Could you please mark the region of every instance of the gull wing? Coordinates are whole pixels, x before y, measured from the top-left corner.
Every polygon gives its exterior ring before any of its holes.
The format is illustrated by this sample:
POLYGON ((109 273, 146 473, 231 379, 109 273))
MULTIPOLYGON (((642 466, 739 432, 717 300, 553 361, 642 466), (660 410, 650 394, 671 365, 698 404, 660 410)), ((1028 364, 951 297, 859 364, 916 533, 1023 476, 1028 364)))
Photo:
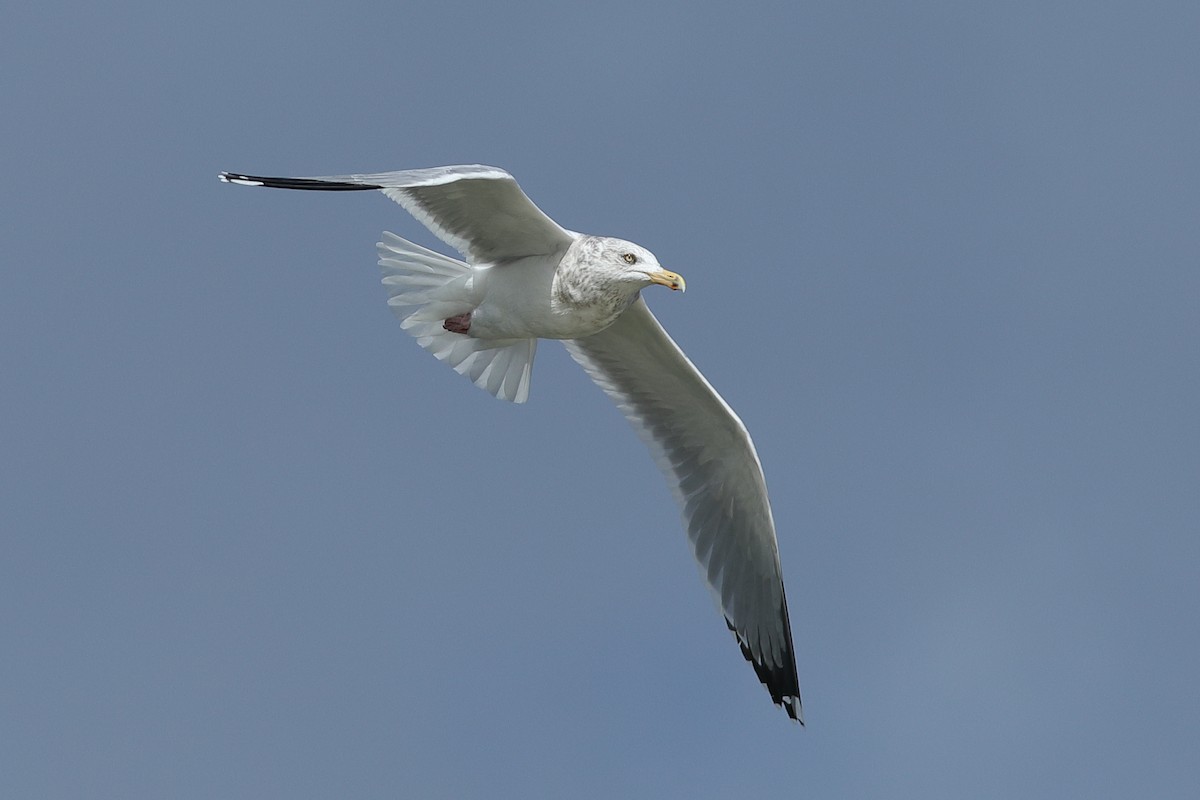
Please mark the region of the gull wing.
POLYGON ((379 190, 397 202, 442 240, 456 249, 472 263, 498 263, 527 256, 552 254, 569 246, 575 236, 554 222, 529 199, 509 173, 499 168, 481 165, 463 165, 379 173, 300 178, 253 176, 227 172, 220 175, 221 180, 232 183, 290 189, 334 191, 379 190))
POLYGON ((668 335, 640 297, 613 325, 596 335, 564 342, 571 355, 618 406, 656 458, 680 506, 694 553, 743 652, 776 703, 782 705, 793 720, 804 723, 775 530, 760 462, 745 426, 668 335))

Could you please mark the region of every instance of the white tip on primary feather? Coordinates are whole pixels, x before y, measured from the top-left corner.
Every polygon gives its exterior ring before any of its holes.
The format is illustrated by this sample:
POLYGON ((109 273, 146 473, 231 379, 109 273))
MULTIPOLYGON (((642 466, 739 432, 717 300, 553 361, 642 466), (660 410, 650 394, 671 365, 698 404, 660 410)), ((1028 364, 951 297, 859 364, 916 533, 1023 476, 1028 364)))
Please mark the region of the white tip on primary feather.
POLYGON ((226 172, 221 172, 218 176, 222 182, 251 186, 262 186, 265 184, 261 181, 253 180, 246 177, 226 172))

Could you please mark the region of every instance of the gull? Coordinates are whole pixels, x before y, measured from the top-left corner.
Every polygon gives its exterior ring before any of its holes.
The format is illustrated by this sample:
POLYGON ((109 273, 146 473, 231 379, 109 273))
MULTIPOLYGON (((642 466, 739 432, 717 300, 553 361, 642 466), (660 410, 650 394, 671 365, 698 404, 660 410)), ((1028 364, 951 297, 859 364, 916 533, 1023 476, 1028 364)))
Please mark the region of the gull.
POLYGON ((222 172, 219 180, 233 184, 302 190, 339 191, 379 190, 465 258, 462 262, 386 232, 377 246, 390 306, 419 345, 497 398, 517 403, 527 401, 537 339, 557 339, 622 412, 653 455, 677 500, 694 554, 741 651, 772 698, 795 722, 804 723, 775 528, 760 460, 744 424, 664 330, 641 297, 641 290, 653 284, 684 292, 684 278, 662 267, 650 251, 626 240, 578 233, 562 228, 535 205, 507 171, 479 164, 377 173, 303 178, 268 177, 222 172))

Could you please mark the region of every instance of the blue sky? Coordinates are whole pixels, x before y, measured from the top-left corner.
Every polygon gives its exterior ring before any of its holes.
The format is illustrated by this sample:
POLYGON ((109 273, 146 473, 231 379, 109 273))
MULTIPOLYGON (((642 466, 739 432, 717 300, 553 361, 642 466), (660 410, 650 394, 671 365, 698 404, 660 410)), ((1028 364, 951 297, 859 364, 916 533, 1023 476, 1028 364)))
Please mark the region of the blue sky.
POLYGON ((620 4, 355 4, 213 3, 44 4, 10 8, 0 35, 5 263, 0 301, 0 772, 11 797, 830 797, 1192 797, 1199 782, 1200 371, 1200 199, 1199 8, 1194 3, 620 4), (429 245, 435 241, 384 197, 273 192, 218 184, 218 170, 322 175, 474 162, 502 165, 564 227, 636 240, 688 279, 688 294, 650 293, 651 308, 751 428, 771 487, 809 725, 800 730, 775 709, 736 649, 697 574, 667 488, 626 423, 558 346, 542 346, 527 407, 499 404, 429 357, 398 328, 379 285, 373 245, 384 228, 429 245))

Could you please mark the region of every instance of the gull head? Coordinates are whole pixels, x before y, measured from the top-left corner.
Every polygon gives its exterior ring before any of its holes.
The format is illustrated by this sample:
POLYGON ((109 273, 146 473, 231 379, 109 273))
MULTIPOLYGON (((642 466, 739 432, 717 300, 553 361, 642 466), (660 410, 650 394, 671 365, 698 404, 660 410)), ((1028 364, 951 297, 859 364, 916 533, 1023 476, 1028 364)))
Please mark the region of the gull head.
POLYGON ((653 254, 639 245, 616 238, 582 235, 575 239, 556 267, 552 290, 552 307, 556 314, 573 317, 570 339, 586 336, 604 329, 636 301, 642 289, 654 283, 682 292, 685 287, 684 279, 676 273, 663 269, 653 254))
POLYGON ((614 281, 631 286, 639 290, 653 284, 665 286, 676 291, 684 291, 686 287, 684 279, 677 273, 664 269, 653 254, 649 250, 634 243, 610 237, 598 237, 598 247, 590 260, 592 268, 604 271, 614 281))

